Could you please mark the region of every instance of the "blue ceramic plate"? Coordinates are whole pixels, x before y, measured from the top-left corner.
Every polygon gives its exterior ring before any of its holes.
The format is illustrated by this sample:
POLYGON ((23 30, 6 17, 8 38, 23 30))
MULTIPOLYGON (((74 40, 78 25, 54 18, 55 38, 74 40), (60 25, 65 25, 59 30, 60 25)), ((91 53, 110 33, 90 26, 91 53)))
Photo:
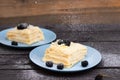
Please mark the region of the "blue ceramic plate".
POLYGON ((20 43, 19 42, 17 46, 11 45, 11 41, 6 38, 6 35, 7 31, 11 30, 13 28, 8 28, 10 29, 6 29, 0 32, 0 43, 6 45, 7 46, 21 48, 25 48, 34 47, 45 44, 49 43, 56 39, 56 34, 54 32, 47 29, 41 28, 41 29, 43 32, 45 39, 42 41, 40 41, 31 45, 29 45, 20 43))
POLYGON ((81 66, 81 62, 79 62, 76 64, 71 68, 64 68, 63 70, 59 70, 57 69, 55 63, 52 68, 46 66, 44 62, 42 60, 43 57, 46 49, 47 48, 51 45, 49 44, 41 46, 40 46, 34 49, 30 52, 29 57, 30 58, 32 62, 41 67, 52 71, 65 72, 71 72, 82 71, 88 69, 89 69, 95 66, 99 63, 100 63, 100 62, 102 58, 100 52, 95 49, 91 47, 87 46, 88 52, 84 60, 86 60, 90 63, 89 64, 87 67, 83 67, 81 66))

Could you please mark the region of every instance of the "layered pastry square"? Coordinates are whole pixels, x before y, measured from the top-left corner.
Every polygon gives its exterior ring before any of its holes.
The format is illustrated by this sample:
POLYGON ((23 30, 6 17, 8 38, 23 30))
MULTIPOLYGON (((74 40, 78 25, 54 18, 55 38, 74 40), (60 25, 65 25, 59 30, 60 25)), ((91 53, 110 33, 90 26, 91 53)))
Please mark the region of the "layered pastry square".
POLYGON ((49 48, 46 49, 43 59, 44 62, 51 61, 56 64, 60 64, 60 63, 64 64, 65 67, 68 68, 72 67, 74 65, 78 62, 84 59, 86 54, 87 54, 87 47, 79 43, 71 42, 70 42, 66 40, 58 40, 55 42, 51 43, 51 46, 50 44, 49 48))
POLYGON ((14 28, 8 31, 7 34, 7 39, 13 41, 19 42, 22 43, 29 44, 29 45, 39 41, 44 40, 44 35, 42 31, 39 27, 27 24, 28 23, 22 23, 20 24, 14 28))

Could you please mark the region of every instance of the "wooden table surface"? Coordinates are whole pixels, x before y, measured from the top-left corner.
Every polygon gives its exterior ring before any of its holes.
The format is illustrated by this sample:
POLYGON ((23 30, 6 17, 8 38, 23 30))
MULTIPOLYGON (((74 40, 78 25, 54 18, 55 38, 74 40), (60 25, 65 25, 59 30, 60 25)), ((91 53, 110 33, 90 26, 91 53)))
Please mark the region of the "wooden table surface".
POLYGON ((41 26, 41 27, 49 29, 53 31, 57 34, 57 38, 66 39, 84 44, 95 48, 100 51, 102 56, 102 60, 100 64, 89 70, 73 73, 61 73, 51 72, 47 70, 45 70, 37 66, 30 61, 29 56, 29 52, 34 48, 28 49, 19 49, 7 47, 1 44, 0 45, 0 80, 95 80, 96 75, 100 74, 105 75, 103 80, 120 80, 120 1, 118 0, 0 0, 0 31, 10 27, 16 26, 18 23, 25 22, 35 25, 41 26))
MULTIPOLYGON (((57 25, 41 26, 48 29, 49 29, 53 31, 57 34, 57 38, 66 39, 68 39, 72 41, 79 42, 88 46, 91 46, 97 49, 101 52, 102 58, 102 60, 100 64, 93 68, 92 69, 81 72, 71 73, 61 73, 51 72, 47 70, 45 70, 37 66, 30 61, 29 56, 28 58, 29 52, 33 49, 18 49, 7 47, 3 45, 0 44, 0 80, 94 80, 95 76, 99 74, 107 75, 107 76, 111 78, 103 80, 119 80, 120 78, 120 37, 120 25, 79 25, 75 25, 67 24, 69 25, 64 25, 60 24, 62 25, 57 25)), ((4 27, 0 27, 0 31, 8 27, 6 26, 2 26, 4 27)))

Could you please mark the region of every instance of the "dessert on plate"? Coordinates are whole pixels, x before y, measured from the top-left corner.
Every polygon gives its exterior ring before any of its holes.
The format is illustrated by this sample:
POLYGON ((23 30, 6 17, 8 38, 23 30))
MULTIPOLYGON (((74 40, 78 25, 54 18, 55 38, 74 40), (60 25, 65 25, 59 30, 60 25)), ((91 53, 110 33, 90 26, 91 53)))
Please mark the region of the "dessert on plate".
POLYGON ((29 45, 39 41, 44 40, 44 36, 42 31, 38 26, 34 26, 26 23, 22 23, 20 24, 19 24, 14 28, 8 31, 7 34, 7 39, 11 41, 14 41, 27 44, 29 45))
POLYGON ((51 61, 52 62, 56 64, 63 64, 65 68, 70 68, 78 62, 84 59, 86 54, 87 54, 87 47, 79 43, 71 42, 67 40, 62 40, 60 39, 56 41, 50 44, 52 45, 48 46, 50 47, 46 49, 44 56, 42 60, 45 62, 51 61))

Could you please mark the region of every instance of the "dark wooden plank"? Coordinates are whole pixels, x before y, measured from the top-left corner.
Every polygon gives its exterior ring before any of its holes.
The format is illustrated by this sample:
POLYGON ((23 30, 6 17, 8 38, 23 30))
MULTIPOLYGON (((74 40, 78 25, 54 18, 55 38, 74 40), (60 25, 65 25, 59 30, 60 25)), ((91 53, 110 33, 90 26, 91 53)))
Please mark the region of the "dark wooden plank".
POLYGON ((73 41, 79 41, 88 42, 93 41, 94 42, 109 41, 120 41, 119 33, 120 35, 119 27, 117 31, 109 31, 111 30, 105 31, 101 31, 103 30, 99 31, 79 31, 79 28, 77 32, 77 30, 76 27, 74 31, 74 28, 69 29, 69 27, 67 32, 64 27, 64 32, 63 29, 58 27, 54 29, 53 28, 49 29, 53 31, 57 34, 57 38, 66 39, 73 41))
POLYGON ((0 65, 8 65, 6 64, 10 65, 19 64, 17 65, 21 64, 24 65, 29 63, 29 60, 28 55, 7 55, 9 54, 5 55, 2 54, 0 57, 0 65))
MULTIPOLYGON (((33 64, 30 60, 28 56, 30 51, 29 49, 27 50, 18 50, 18 51, 12 48, 9 48, 4 46, 0 46, 0 69, 36 69, 37 66, 33 64)), ((119 68, 120 66, 120 42, 82 42, 82 44, 83 44, 94 47, 95 48, 100 51, 102 56, 102 60, 101 63, 95 68, 119 68)))
POLYGON ((102 31, 98 32, 92 31, 94 32, 82 32, 78 31, 70 32, 64 32, 60 33, 62 32, 58 33, 55 31, 57 34, 57 38, 62 39, 67 39, 71 41, 77 41, 90 42, 90 41, 97 42, 101 42, 106 41, 107 42, 120 41, 120 36, 119 38, 120 32, 118 31, 112 31, 108 32, 110 31, 106 32, 108 31, 104 32, 102 31))
MULTIPOLYGON (((88 46, 91 46, 97 49, 101 52, 105 54, 106 53, 110 54, 110 53, 114 54, 112 53, 119 53, 120 51, 120 42, 85 42, 75 41, 77 42, 81 42, 79 43, 84 44, 88 46)), ((17 55, 25 55, 29 54, 29 52, 34 48, 30 49, 29 48, 27 49, 21 49, 11 48, 6 46, 0 45, 0 55, 3 55, 1 54, 6 55, 8 54, 9 56, 10 54, 17 55)))
MULTIPOLYGON (((68 24, 70 23, 66 24, 62 23, 64 24, 57 24, 49 25, 51 24, 45 25, 42 26, 41 24, 40 27, 46 28, 52 30, 56 32, 67 32, 65 31, 70 32, 77 32, 75 31, 79 32, 77 31, 84 32, 91 32, 102 31, 100 32, 104 31, 102 32, 109 31, 107 32, 112 31, 120 31, 120 25, 118 24, 98 24, 100 25, 92 24, 68 24)), ((2 30, 2 28, 6 28, 9 26, 4 26, 6 27, 1 27, 2 30)), ((38 25, 39 27, 39 24, 38 25)))
POLYGON ((77 24, 85 24, 83 25, 90 24, 88 25, 93 24, 119 24, 120 19, 120 15, 119 11, 118 13, 114 13, 115 12, 111 13, 105 13, 99 14, 101 13, 89 14, 53 14, 47 15, 46 13, 46 15, 30 16, 21 17, 5 18, 0 18, 1 22, 0 20, 0 27, 4 25, 7 26, 9 26, 14 25, 14 26, 18 24, 19 23, 23 22, 27 22, 35 25, 43 25, 41 26, 48 25, 54 25, 58 24, 56 25, 60 24, 58 25, 63 24, 68 25, 68 27, 70 26, 75 27, 72 25, 77 24))
POLYGON ((107 76, 105 78, 104 76, 102 80, 118 80, 120 79, 119 74, 120 76, 120 69, 92 69, 87 71, 74 73, 59 73, 51 72, 46 70, 40 69, 42 70, 0 70, 0 75, 1 73, 0 78, 2 80, 94 80, 96 75, 100 74, 105 75, 107 76))
MULTIPOLYGON (((120 24, 98 24, 100 25, 96 24, 74 24, 70 23, 72 24, 68 23, 68 24, 63 22, 63 23, 60 24, 59 22, 55 22, 55 24, 50 23, 48 22, 50 21, 46 22, 46 24, 42 22, 43 23, 38 22, 34 22, 37 20, 33 21, 31 21, 32 23, 31 24, 42 27, 43 28, 49 29, 57 32, 73 31, 120 31, 120 24)), ((15 18, 11 19, 11 17, 9 20, 9 17, 7 21, 5 21, 7 19, 3 19, 2 22, 4 21, 5 22, 3 23, 0 22, 0 31, 4 30, 4 29, 8 28, 12 27, 11 28, 16 26, 19 22, 20 18, 16 18, 15 20, 15 18), (17 22, 14 21, 19 21, 17 22)))
POLYGON ((106 0, 108 1, 104 0, 99 0, 101 1, 94 0, 88 1, 90 0, 75 0, 77 1, 69 0, 49 0, 51 1, 47 0, 46 1, 40 0, 8 0, 10 1, 6 0, 0 0, 0 11, 1 9, 0 15, 1 15, 0 17, 7 17, 24 16, 40 15, 49 14, 64 14, 62 13, 66 14, 71 13, 69 14, 79 13, 83 13, 87 14, 91 13, 95 13, 112 12, 120 12, 120 4, 119 0, 106 0))
POLYGON ((29 53, 33 48, 22 49, 21 47, 21 49, 17 48, 14 48, 10 47, 0 44, 0 54, 4 54, 2 55, 6 54, 10 55, 8 54, 17 54, 15 55, 19 54, 17 55, 21 54, 25 55, 29 53))
MULTIPOLYGON (((87 31, 85 32, 90 31, 120 31, 120 24, 98 24, 100 25, 96 24, 74 24, 70 23, 72 24, 68 23, 69 24, 65 23, 67 24, 63 23, 61 24, 52 24, 54 25, 50 24, 52 25, 48 24, 49 25, 45 24, 47 25, 41 25, 41 26, 45 28, 50 29, 57 32, 65 32, 65 31, 69 32, 67 31, 71 32, 76 31, 74 32, 79 31, 87 31)), ((39 26, 40 24, 35 24, 39 26)), ((7 26, 6 27, 7 29, 7 26)))

